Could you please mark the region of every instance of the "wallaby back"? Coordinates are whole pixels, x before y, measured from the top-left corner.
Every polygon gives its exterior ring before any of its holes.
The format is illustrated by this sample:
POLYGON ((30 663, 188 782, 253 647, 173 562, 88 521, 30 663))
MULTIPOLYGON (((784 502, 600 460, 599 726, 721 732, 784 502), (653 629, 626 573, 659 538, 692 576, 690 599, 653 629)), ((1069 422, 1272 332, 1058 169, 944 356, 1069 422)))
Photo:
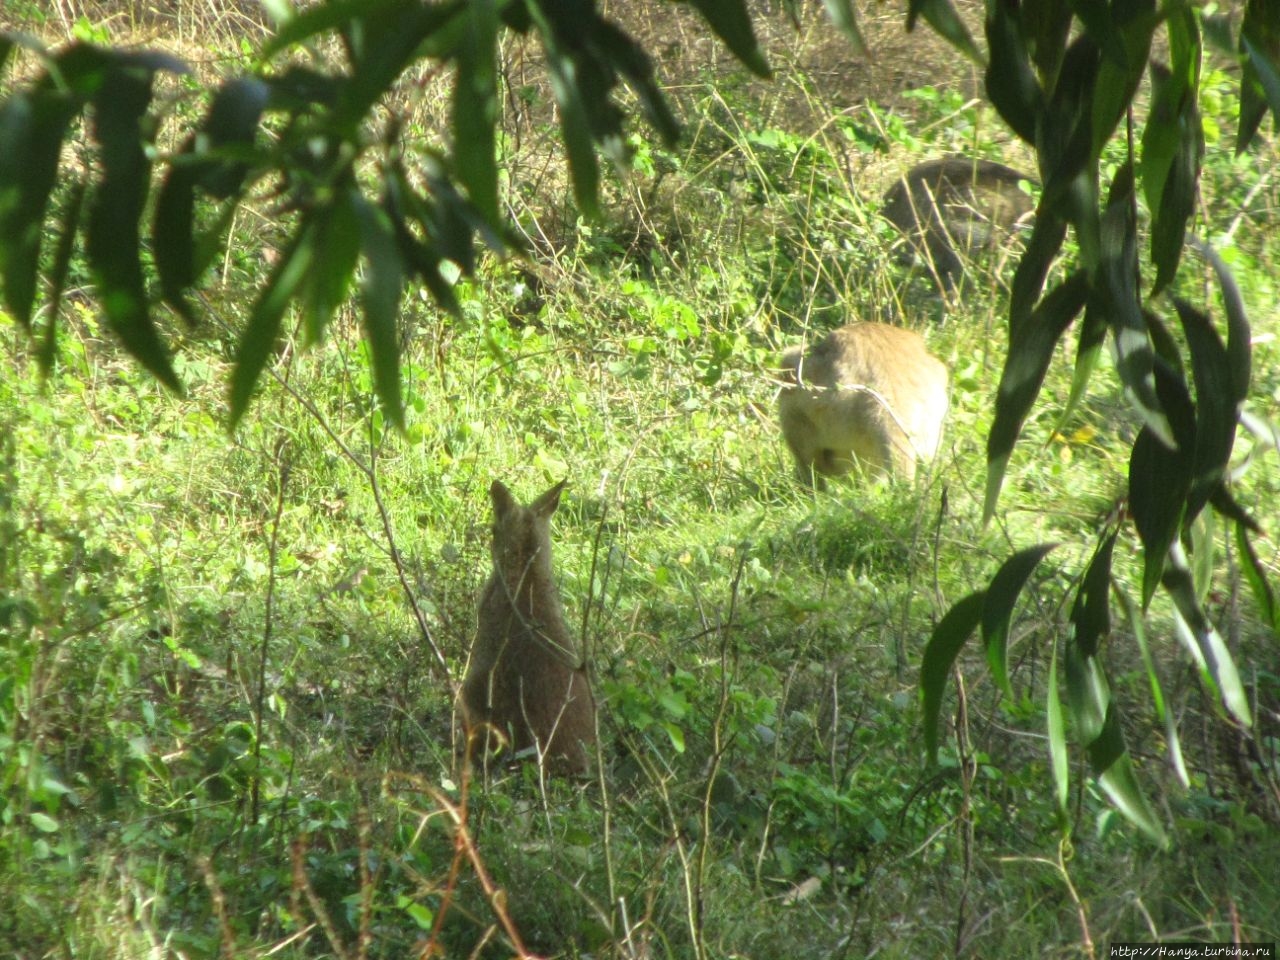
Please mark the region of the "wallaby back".
POLYGON ((805 481, 841 475, 859 466, 875 476, 897 475, 909 480, 914 477, 917 458, 932 458, 938 447, 947 407, 948 372, 942 362, 929 353, 922 337, 913 331, 882 323, 860 322, 837 329, 805 353, 801 347, 789 350, 782 356, 781 375, 786 385, 779 394, 779 412, 783 434, 795 460, 799 476, 805 481))
POLYGON ((587 672, 569 632, 553 575, 549 519, 558 506, 564 482, 557 484, 526 506, 519 504, 504 484, 494 480, 490 492, 494 513, 492 552, 493 570, 480 599, 477 633, 461 691, 461 705, 469 742, 487 746, 493 728, 507 736, 517 753, 532 748, 556 770, 579 773, 589 767, 589 747, 595 740, 595 707, 587 672))
POLYGON ((1029 216, 1033 208, 1031 199, 1018 184, 1034 178, 994 161, 952 157, 925 162, 913 167, 889 188, 884 197, 882 212, 929 262, 943 284, 958 282, 964 270, 961 257, 995 244, 1029 216))

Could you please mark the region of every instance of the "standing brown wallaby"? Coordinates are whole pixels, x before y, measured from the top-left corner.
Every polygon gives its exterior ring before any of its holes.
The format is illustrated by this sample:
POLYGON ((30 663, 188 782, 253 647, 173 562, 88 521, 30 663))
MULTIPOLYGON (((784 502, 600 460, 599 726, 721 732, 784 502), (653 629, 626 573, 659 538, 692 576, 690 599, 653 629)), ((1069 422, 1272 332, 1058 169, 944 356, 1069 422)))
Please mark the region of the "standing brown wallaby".
POLYGON ((858 322, 837 329, 811 348, 807 355, 797 346, 782 356, 781 375, 786 384, 779 395, 779 412, 783 435, 795 459, 799 476, 804 482, 821 481, 821 476, 839 476, 859 465, 875 475, 897 474, 909 480, 914 477, 917 458, 932 458, 939 445, 942 423, 948 407, 948 373, 943 363, 927 351, 923 338, 913 331, 875 322, 858 322))
POLYGON ((882 214, 900 230, 919 254, 927 258, 930 269, 944 286, 952 286, 962 277, 964 268, 961 258, 998 242, 1032 214, 1032 199, 1019 187, 1021 181, 1034 182, 1032 177, 999 163, 962 157, 951 157, 921 163, 907 171, 884 195, 882 214))
POLYGON ((586 668, 569 633, 553 575, 549 521, 559 503, 564 481, 552 487, 527 506, 519 504, 505 485, 495 480, 489 490, 495 515, 492 546, 493 571, 480 598, 477 633, 461 692, 461 706, 469 743, 488 744, 490 727, 509 737, 515 752, 531 748, 555 770, 580 773, 589 766, 589 747, 596 740, 595 707, 586 668))

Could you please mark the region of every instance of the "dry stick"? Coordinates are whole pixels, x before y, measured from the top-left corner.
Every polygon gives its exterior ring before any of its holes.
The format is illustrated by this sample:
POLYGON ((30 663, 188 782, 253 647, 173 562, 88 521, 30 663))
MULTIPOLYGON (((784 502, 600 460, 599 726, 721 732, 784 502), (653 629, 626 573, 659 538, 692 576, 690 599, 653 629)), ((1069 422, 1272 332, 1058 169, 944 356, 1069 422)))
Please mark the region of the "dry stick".
POLYGON ((390 557, 395 567, 403 592, 417 622, 421 636, 433 654, 441 678, 454 690, 455 685, 450 675, 447 661, 435 640, 410 584, 396 541, 374 468, 364 462, 331 427, 323 415, 310 400, 303 396, 273 370, 267 369, 268 374, 308 412, 344 455, 367 479, 380 517, 390 557))
POLYGON ((278 541, 280 525, 291 468, 290 461, 285 446, 285 439, 281 436, 277 441, 274 452, 279 468, 276 503, 269 546, 268 579, 266 589, 263 632, 258 667, 258 685, 255 708, 255 726, 253 756, 255 772, 252 779, 251 790, 250 823, 257 823, 260 803, 260 762, 268 651, 273 631, 274 611, 274 597, 277 574, 278 541))
POLYGON ((698 856, 694 885, 696 893, 696 918, 695 945, 699 959, 708 956, 704 938, 704 885, 712 831, 711 815, 713 789, 728 746, 722 740, 724 723, 730 703, 729 677, 732 658, 732 676, 737 676, 738 657, 736 645, 731 649, 731 635, 733 631, 741 578, 747 557, 747 548, 744 544, 740 547, 737 566, 731 585, 730 601, 726 619, 721 626, 720 661, 721 665, 719 700, 712 728, 712 756, 706 783, 701 813, 702 838, 698 856))
POLYGON ((975 764, 973 760, 968 724, 967 695, 962 674, 957 666, 953 668, 953 677, 956 683, 958 698, 956 717, 956 741, 963 800, 957 819, 959 825, 962 850, 962 886, 960 898, 957 904, 954 952, 959 956, 964 945, 965 922, 968 915, 968 896, 973 867, 974 820, 972 812, 972 789, 975 764))

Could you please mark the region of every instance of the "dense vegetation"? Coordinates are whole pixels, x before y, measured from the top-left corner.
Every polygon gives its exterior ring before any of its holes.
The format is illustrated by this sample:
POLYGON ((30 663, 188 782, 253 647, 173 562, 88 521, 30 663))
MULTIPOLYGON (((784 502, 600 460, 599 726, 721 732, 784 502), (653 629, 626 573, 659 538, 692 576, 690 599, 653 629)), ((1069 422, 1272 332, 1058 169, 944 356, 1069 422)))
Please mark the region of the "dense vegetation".
MULTIPOLYGON (((1159 851, 1118 815, 1083 767, 1061 820, 1039 715, 1054 647, 1064 637, 1095 533, 1119 507, 1136 426, 1104 355, 1091 394, 1065 422, 1069 369, 1053 369, 1007 469, 999 511, 984 527, 986 442, 1000 373, 1013 251, 977 266, 959 297, 944 297, 891 257, 892 232, 876 215, 879 194, 900 170, 921 159, 961 151, 1026 166, 1021 148, 1001 137, 997 117, 962 91, 977 88, 940 48, 918 38, 868 69, 911 81, 863 77, 858 90, 832 93, 831 77, 869 68, 822 41, 823 19, 766 25, 782 76, 766 86, 691 52, 664 60, 689 137, 672 149, 632 133, 631 171, 603 172, 603 219, 581 221, 551 145, 555 117, 537 84, 520 85, 521 44, 503 62, 514 96, 504 123, 505 201, 533 251, 524 259, 482 258, 454 287, 458 318, 443 315, 426 295, 401 305, 405 431, 389 429, 353 303, 338 304, 327 342, 295 320, 236 431, 226 434, 228 366, 284 231, 266 195, 237 216, 199 325, 171 328, 182 398, 161 388, 121 352, 87 294, 88 267, 72 256, 56 364, 39 376, 41 338, 0 325, 0 946, 21 956, 407 956, 434 942, 441 956, 1090 956, 1110 940, 1275 940, 1279 935, 1276 638, 1244 584, 1233 541, 1211 525, 1197 532, 1229 561, 1195 571, 1213 618, 1242 665, 1258 729, 1237 731, 1186 658, 1169 600, 1152 600, 1143 648, 1121 620, 1104 651, 1135 765, 1173 843, 1159 851), (528 497, 566 475, 571 479, 555 520, 557 566, 568 609, 594 660, 605 706, 600 776, 588 783, 539 782, 535 769, 494 770, 485 783, 468 780, 453 758, 452 702, 487 565, 487 489, 494 476, 528 497), (953 373, 945 452, 916 486, 837 484, 814 495, 796 484, 772 417, 776 354, 853 317, 882 317, 922 330, 953 373), (1011 625, 1008 697, 966 653, 947 703, 948 733, 936 767, 925 766, 917 692, 920 652, 939 618, 1018 547, 1062 540, 1035 571, 1011 625), (1147 708, 1151 675, 1178 732, 1189 785, 1167 763, 1168 729, 1147 708)), ((1237 157, 1207 152, 1200 229, 1230 261, 1255 324, 1251 411, 1272 414, 1280 395, 1274 142, 1237 157)), ((1275 452, 1242 440, 1234 495, 1273 534, 1280 491, 1275 452)), ((241 43, 212 16, 133 24, 194 62, 241 43)), ((1209 63, 1199 100, 1208 139, 1229 136, 1238 102, 1233 80, 1209 63)), ((428 77, 404 93, 404 129, 428 139, 443 127, 448 107, 428 77)), ((74 28, 97 39, 127 40, 109 6, 74 28)), ((894 23, 863 20, 869 45, 897 51, 894 23)), ((1140 594, 1142 558, 1116 555, 1113 573, 1140 594)), ((23 5, 4 5, 55 39, 60 25, 23 5)), ((1274 579, 1278 554, 1257 541, 1274 579)))

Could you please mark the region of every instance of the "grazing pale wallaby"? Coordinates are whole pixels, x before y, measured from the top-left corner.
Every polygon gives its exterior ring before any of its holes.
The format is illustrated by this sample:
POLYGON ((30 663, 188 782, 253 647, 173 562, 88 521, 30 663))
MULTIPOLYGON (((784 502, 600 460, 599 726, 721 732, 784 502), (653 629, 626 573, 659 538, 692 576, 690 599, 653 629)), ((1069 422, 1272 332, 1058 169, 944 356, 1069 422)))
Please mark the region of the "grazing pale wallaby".
POLYGON ((779 412, 783 435, 795 459, 800 479, 821 485, 823 476, 840 476, 859 466, 876 476, 896 475, 913 480, 917 458, 933 458, 939 444, 942 425, 948 406, 948 373, 943 363, 927 351, 923 338, 913 331, 875 322, 858 322, 836 329, 806 353, 798 346, 782 356, 781 375, 786 384, 779 394, 779 412))
POLYGON ((884 195, 882 212, 906 237, 914 249, 926 260, 942 285, 953 286, 964 274, 963 256, 994 245, 1033 213, 1033 201, 1019 186, 1021 181, 1034 182, 1032 177, 999 163, 962 157, 952 157, 922 163, 908 170, 884 195))
POLYGON ((575 773, 587 769, 596 734, 595 706, 586 668, 569 633, 553 574, 549 520, 558 506, 564 480, 526 506, 519 504, 505 485, 495 480, 489 490, 495 515, 492 546, 493 570, 480 600, 477 631, 461 693, 461 706, 469 744, 488 745, 490 727, 506 735, 517 753, 533 747, 554 771, 575 773))

